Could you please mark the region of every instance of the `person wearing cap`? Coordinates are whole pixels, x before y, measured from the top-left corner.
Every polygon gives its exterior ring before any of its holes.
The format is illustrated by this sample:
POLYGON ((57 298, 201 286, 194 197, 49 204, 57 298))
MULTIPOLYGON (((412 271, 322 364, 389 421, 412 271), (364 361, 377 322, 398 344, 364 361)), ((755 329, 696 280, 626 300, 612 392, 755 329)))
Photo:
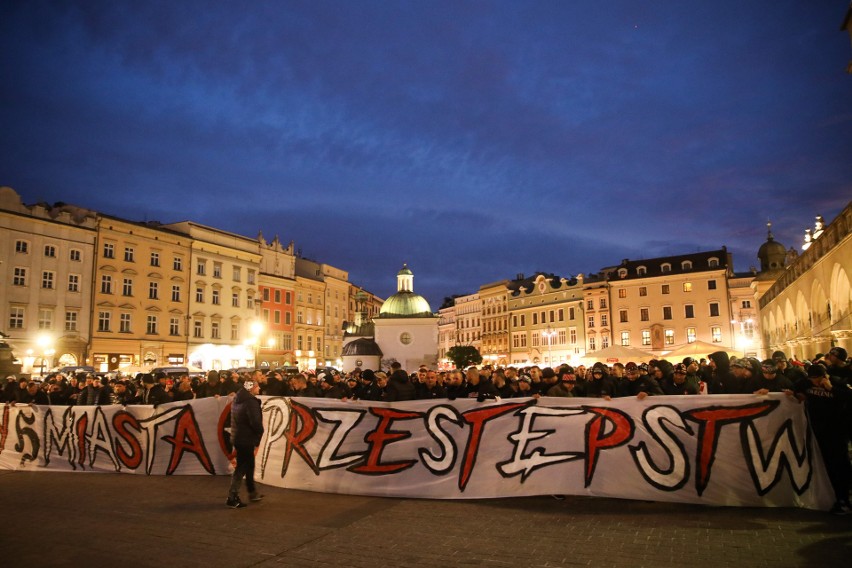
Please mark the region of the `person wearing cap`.
POLYGON ((264 433, 260 400, 256 398, 260 391, 260 383, 250 380, 246 380, 236 394, 231 406, 231 439, 236 455, 236 466, 232 475, 226 505, 231 508, 241 508, 247 506, 240 500, 239 491, 244 477, 250 500, 254 502, 260 501, 264 496, 257 492, 254 479, 255 459, 255 450, 259 445, 264 433))
POLYGON ((532 378, 529 374, 523 373, 519 377, 514 385, 513 392, 510 398, 540 398, 540 394, 534 391, 532 385, 532 378))
POLYGON ((546 391, 546 396, 551 397, 576 397, 577 395, 574 391, 576 384, 576 377, 574 369, 570 366, 563 366, 559 368, 559 382, 546 391))
POLYGON ((746 390, 757 395, 764 395, 773 392, 783 392, 789 395, 793 395, 793 384, 779 369, 774 359, 766 359, 760 363, 761 375, 751 378, 747 385, 746 390))
POLYGON ((151 373, 146 373, 142 375, 142 388, 140 389, 134 402, 135 404, 144 405, 152 405, 156 406, 170 401, 170 397, 165 392, 160 384, 159 385, 151 373))
POLYGON ((103 384, 101 377, 93 377, 92 381, 81 392, 77 400, 77 405, 86 406, 96 406, 110 404, 111 389, 103 384))
POLYGON ((690 375, 688 365, 684 363, 679 363, 673 367, 672 375, 660 382, 661 389, 665 395, 695 395, 699 394, 700 389, 698 376, 694 374, 690 375))
POLYGON ((846 349, 835 345, 826 355, 826 360, 829 364, 827 371, 830 376, 840 379, 847 384, 852 384, 852 367, 847 363, 848 355, 846 349))
POLYGON ((786 356, 783 351, 774 351, 771 358, 775 364, 777 369, 777 375, 787 377, 792 384, 793 384, 806 377, 806 373, 804 369, 794 365, 790 365, 786 356))
POLYGON ((585 396, 597 398, 602 398, 610 401, 612 397, 617 396, 617 388, 615 384, 609 376, 605 366, 599 362, 594 364, 591 370, 592 378, 586 385, 585 396))
POLYGON ((846 515, 852 513, 852 506, 849 501, 849 490, 852 483, 852 466, 849 459, 848 448, 849 443, 847 409, 852 397, 852 391, 840 380, 829 376, 825 368, 819 364, 813 364, 808 370, 808 378, 794 386, 795 397, 804 402, 810 425, 819 446, 828 476, 835 493, 836 501, 830 512, 837 515, 846 515))
POLYGON ((672 376, 672 365, 667 361, 656 361, 654 368, 654 376, 640 374, 634 371, 626 375, 626 379, 618 387, 617 396, 622 397, 635 396, 638 400, 642 400, 648 396, 659 396, 664 394, 660 386, 660 381, 672 376))

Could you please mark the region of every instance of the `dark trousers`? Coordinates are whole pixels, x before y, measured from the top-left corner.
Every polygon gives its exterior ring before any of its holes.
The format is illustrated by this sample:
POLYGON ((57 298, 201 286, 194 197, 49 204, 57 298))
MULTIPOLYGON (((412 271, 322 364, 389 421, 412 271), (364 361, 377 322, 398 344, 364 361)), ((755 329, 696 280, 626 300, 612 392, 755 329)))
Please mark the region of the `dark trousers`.
POLYGON ((255 492, 254 472, 255 468, 255 446, 235 445, 236 457, 236 466, 232 475, 232 479, 229 492, 231 496, 238 494, 243 477, 246 477, 246 487, 251 494, 255 492))

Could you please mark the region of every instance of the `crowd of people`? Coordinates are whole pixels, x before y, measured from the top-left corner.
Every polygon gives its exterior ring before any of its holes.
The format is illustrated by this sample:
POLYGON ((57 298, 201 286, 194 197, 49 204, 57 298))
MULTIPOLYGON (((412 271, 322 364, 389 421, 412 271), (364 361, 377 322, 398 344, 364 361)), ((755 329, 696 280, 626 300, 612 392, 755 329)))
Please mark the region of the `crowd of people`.
POLYGON ((733 358, 723 351, 712 353, 705 359, 686 358, 681 361, 653 360, 646 363, 623 363, 549 367, 470 367, 465 370, 440 371, 423 366, 411 374, 394 362, 388 372, 357 368, 346 374, 331 368, 293 374, 277 370, 255 370, 246 372, 210 370, 204 377, 140 374, 135 377, 102 378, 90 373, 66 377, 59 374, 49 375, 42 383, 10 377, 0 395, 0 403, 51 405, 155 405, 198 398, 235 395, 248 383, 261 395, 392 402, 431 399, 475 399, 479 401, 508 398, 538 397, 591 397, 607 399, 632 396, 640 400, 650 396, 783 393, 804 403, 836 496, 833 514, 851 514, 849 492, 852 476, 848 449, 852 431, 852 364, 845 349, 837 347, 808 361, 789 360, 780 350, 764 361, 751 358, 733 358))

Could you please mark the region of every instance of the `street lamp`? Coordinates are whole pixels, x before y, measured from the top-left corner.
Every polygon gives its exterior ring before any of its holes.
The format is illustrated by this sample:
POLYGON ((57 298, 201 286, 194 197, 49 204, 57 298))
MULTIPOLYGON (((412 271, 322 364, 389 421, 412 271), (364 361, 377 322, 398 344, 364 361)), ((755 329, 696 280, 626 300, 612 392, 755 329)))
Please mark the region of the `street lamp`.
POLYGON ((552 338, 556 333, 549 324, 546 329, 547 330, 542 331, 542 337, 546 338, 548 347, 549 359, 549 366, 553 367, 552 350, 552 338))
POLYGON ((255 368, 259 368, 259 352, 261 340, 261 336, 264 330, 264 326, 262 322, 255 320, 250 327, 251 336, 250 340, 254 347, 254 364, 255 368))
POLYGON ((730 324, 734 325, 739 324, 740 330, 736 337, 735 342, 743 351, 743 356, 747 357, 747 349, 752 346, 753 342, 751 338, 746 333, 746 325, 750 327, 753 322, 754 321, 750 318, 743 320, 732 319, 730 324))
POLYGON ((51 337, 45 334, 41 334, 36 338, 36 342, 40 349, 41 356, 40 359, 40 376, 44 378, 45 362, 46 357, 52 356, 56 351, 51 346, 51 337))

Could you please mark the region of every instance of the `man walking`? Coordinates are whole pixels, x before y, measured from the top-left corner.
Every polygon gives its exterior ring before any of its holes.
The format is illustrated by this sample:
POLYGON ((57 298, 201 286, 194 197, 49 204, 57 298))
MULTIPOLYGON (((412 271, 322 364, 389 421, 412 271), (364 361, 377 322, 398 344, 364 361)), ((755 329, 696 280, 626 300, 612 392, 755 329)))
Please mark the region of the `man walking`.
POLYGON ((256 398, 260 390, 260 384, 255 381, 249 380, 244 382, 242 388, 238 390, 231 407, 231 439, 236 452, 236 467, 232 475, 232 479, 226 504, 231 508, 241 508, 247 506, 239 499, 239 492, 243 477, 245 477, 250 500, 254 502, 262 500, 263 496, 256 491, 254 478, 255 460, 255 449, 260 443, 264 430, 262 423, 262 415, 260 401, 256 398))

